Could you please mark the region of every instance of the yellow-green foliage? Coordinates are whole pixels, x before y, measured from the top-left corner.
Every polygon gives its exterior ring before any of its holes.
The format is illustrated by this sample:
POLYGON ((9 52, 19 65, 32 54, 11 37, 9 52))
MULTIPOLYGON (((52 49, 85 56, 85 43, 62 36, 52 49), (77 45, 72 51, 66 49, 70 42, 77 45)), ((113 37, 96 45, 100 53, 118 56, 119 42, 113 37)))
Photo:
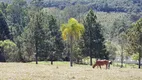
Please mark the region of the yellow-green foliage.
POLYGON ((133 54, 132 57, 133 60, 138 60, 139 58, 139 53, 135 53, 137 54, 133 54))
POLYGON ((85 29, 84 28, 83 24, 78 23, 78 21, 76 19, 72 18, 69 19, 67 24, 62 24, 61 28, 60 29, 62 33, 62 36, 63 40, 66 40, 72 37, 73 40, 79 39, 84 32, 85 29))
POLYGON ((3 40, 5 41, 0 41, 0 46, 4 48, 4 54, 6 58, 7 61, 10 61, 8 60, 13 61, 17 58, 19 57, 16 55, 19 55, 14 52, 17 50, 17 47, 15 43, 9 40, 3 40))
POLYGON ((0 46, 6 48, 7 49, 11 47, 15 47, 17 45, 15 43, 9 40, 3 40, 5 41, 0 41, 0 46))

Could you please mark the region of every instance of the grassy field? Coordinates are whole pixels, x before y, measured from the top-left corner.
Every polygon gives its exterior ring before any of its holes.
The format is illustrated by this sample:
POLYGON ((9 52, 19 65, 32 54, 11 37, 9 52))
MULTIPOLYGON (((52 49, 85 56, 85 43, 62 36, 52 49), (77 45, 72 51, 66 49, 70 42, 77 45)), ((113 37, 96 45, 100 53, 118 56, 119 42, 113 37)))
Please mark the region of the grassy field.
POLYGON ((46 62, 40 62, 37 66, 36 64, 32 62, 33 63, 0 63, 0 80, 142 80, 142 69, 126 68, 119 69, 121 68, 111 66, 111 69, 107 70, 106 71, 105 66, 101 69, 97 68, 93 69, 91 66, 87 65, 79 65, 75 64, 73 67, 69 67, 69 63, 67 62, 55 62, 54 65, 50 65, 50 63, 49 62, 45 63, 46 62))

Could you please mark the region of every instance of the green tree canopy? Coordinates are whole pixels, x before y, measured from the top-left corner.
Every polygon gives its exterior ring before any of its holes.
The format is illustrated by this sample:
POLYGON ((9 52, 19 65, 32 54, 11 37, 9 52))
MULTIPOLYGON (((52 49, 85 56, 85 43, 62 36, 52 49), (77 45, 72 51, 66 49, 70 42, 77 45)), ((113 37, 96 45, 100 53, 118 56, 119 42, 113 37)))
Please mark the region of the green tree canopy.
POLYGON ((140 67, 141 57, 142 53, 141 55, 142 49, 142 18, 140 19, 136 22, 136 23, 132 25, 132 27, 128 29, 127 33, 128 37, 130 46, 131 45, 130 49, 133 49, 133 53, 139 53, 139 69, 140 67))

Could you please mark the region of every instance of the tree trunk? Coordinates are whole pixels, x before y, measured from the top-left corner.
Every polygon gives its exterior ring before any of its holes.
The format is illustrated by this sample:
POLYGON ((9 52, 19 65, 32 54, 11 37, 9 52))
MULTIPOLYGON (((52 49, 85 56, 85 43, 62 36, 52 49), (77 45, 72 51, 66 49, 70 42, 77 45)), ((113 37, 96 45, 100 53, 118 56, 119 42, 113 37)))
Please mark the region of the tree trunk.
POLYGON ((77 58, 76 63, 79 64, 80 64, 79 58, 77 58))
POLYGON ((37 52, 36 55, 36 64, 38 64, 37 52))
POLYGON ((91 51, 89 51, 90 53, 90 66, 92 66, 92 55, 91 51))
POLYGON ((91 37, 92 37, 90 33, 90 46, 89 50, 90 60, 90 66, 92 66, 92 44, 91 41, 92 43, 91 37))
POLYGON ((140 70, 141 66, 141 49, 139 49, 139 63, 138 67, 140 70))
POLYGON ((51 65, 53 65, 53 53, 51 53, 50 57, 51 61, 51 65))
POLYGON ((53 65, 53 60, 51 58, 51 65, 53 65))
POLYGON ((73 67, 72 55, 72 47, 71 45, 70 56, 70 66, 73 67))
POLYGON ((72 51, 73 45, 72 38, 71 36, 70 48, 70 66, 73 67, 73 62, 72 60, 73 56, 72 51))
POLYGON ((38 64, 38 49, 37 44, 37 40, 35 40, 36 52, 35 56, 36 60, 36 64, 38 64))
POLYGON ((140 33, 140 37, 139 42, 140 45, 139 50, 139 67, 138 67, 140 70, 141 66, 141 59, 142 55, 141 57, 142 53, 141 55, 142 45, 142 33, 140 33))
MULTIPOLYGON (((122 51, 121 54, 121 69, 123 66, 123 46, 121 46, 122 51)), ((122 43, 122 45, 123 45, 123 44, 122 43)))
MULTIPOLYGON (((89 33, 90 37, 89 38, 89 44, 90 48, 89 48, 90 60, 90 66, 92 66, 92 33, 90 29, 89 33)), ((93 23, 92 26, 93 28, 93 23)), ((92 21, 91 20, 91 22, 92 22, 92 21)), ((89 26, 89 28, 90 28, 90 27, 89 26)))
POLYGON ((141 53, 139 53, 139 66, 138 64, 139 68, 138 66, 139 70, 141 67, 141 56, 140 58, 141 53))
POLYGON ((6 62, 6 60, 4 54, 4 48, 2 47, 0 47, 0 62, 6 62))

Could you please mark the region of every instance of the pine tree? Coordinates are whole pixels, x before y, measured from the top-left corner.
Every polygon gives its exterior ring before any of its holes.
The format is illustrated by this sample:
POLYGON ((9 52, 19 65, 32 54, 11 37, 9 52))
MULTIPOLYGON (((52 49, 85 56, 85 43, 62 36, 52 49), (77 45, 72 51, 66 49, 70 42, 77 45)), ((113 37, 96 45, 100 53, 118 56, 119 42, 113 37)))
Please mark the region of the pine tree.
MULTIPOLYGON (((94 27, 96 26, 96 19, 97 19, 96 15, 95 16, 93 10, 90 10, 85 19, 84 24, 86 30, 85 30, 85 33, 83 37, 84 38, 84 42, 85 42, 85 51, 90 51, 88 52, 90 57, 90 65, 92 65, 92 50, 94 50, 92 48, 93 37, 92 37, 93 35, 92 33, 93 33, 94 27)), ((86 52, 87 53, 87 52, 86 52)), ((87 55, 88 55, 88 54, 87 55)))
POLYGON ((108 54, 106 51, 106 47, 104 43, 105 40, 101 31, 101 25, 97 24, 94 31, 93 36, 94 34, 93 38, 94 36, 93 41, 93 46, 91 46, 95 49, 93 49, 95 53, 95 55, 94 53, 95 58, 104 59, 109 59, 108 54))
POLYGON ((48 18, 49 22, 48 20, 48 24, 50 33, 50 41, 54 44, 50 47, 51 51, 50 56, 51 64, 53 64, 53 59, 57 59, 57 57, 61 57, 61 52, 62 52, 64 47, 62 41, 61 37, 61 33, 59 31, 59 27, 57 26, 57 22, 54 16, 53 15, 49 15, 48 18))
POLYGON ((35 55, 36 60, 36 64, 38 64, 38 58, 41 52, 42 54, 44 51, 44 44, 45 34, 43 28, 43 19, 44 21, 43 13, 41 11, 37 12, 33 11, 32 13, 31 11, 29 26, 28 24, 29 28, 29 31, 32 32, 27 35, 30 36, 34 39, 31 39, 30 43, 31 41, 33 43, 33 47, 36 49, 34 49, 36 54, 35 55))
MULTIPOLYGON (((7 39, 12 39, 12 37, 10 35, 9 29, 4 17, 1 11, 0 12, 0 40, 3 41, 7 39)), ((2 46, 0 46, 0 63, 1 61, 4 62, 6 61, 4 55, 3 57, 4 51, 2 46)))
POLYGON ((38 64, 38 59, 37 61, 39 53, 42 53, 43 51, 42 47, 43 49, 42 44, 44 44, 44 39, 43 41, 44 37, 44 33, 42 25, 42 19, 43 21, 42 13, 38 12, 35 14, 34 20, 35 18, 34 32, 35 45, 36 51, 36 56, 35 54, 36 58, 36 64, 38 64))
POLYGON ((107 56, 104 43, 105 38, 104 40, 101 30, 101 25, 98 23, 96 21, 97 18, 92 9, 91 9, 87 15, 84 22, 85 28, 86 29, 84 37, 85 47, 86 54, 88 50, 89 51, 90 61, 90 65, 92 65, 92 59, 94 55, 96 58, 100 58, 100 59, 104 58, 108 58, 108 54, 107 56))
POLYGON ((12 39, 9 37, 11 37, 10 34, 8 26, 3 15, 1 11, 0 12, 0 40, 12 39))
POLYGON ((44 17, 42 16, 44 15, 42 11, 42 7, 43 8, 41 5, 43 4, 43 0, 32 0, 31 5, 31 7, 32 5, 31 10, 35 10, 30 13, 32 13, 30 19, 31 20, 29 24, 30 24, 33 29, 33 33, 35 44, 34 43, 35 47, 35 54, 36 52, 35 56, 36 60, 36 64, 38 64, 38 57, 41 55, 39 54, 44 52, 44 46, 45 48, 44 44, 45 34, 43 28, 44 17))

